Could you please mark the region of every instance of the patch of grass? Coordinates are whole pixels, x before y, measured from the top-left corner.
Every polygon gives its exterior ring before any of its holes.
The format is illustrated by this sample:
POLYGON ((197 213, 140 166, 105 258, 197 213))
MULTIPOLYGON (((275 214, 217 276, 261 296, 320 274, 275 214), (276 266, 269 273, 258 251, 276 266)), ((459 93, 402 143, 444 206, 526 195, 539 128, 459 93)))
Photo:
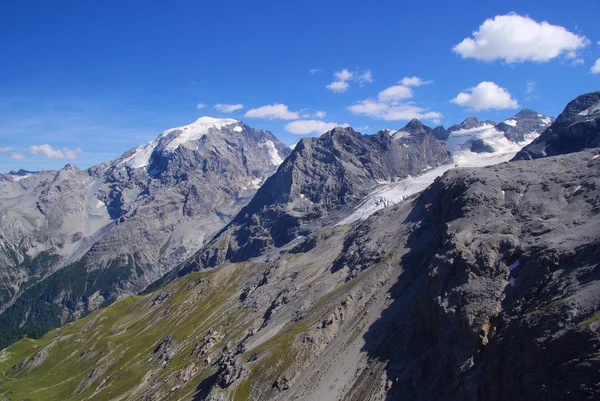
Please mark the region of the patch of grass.
POLYGON ((579 323, 578 326, 586 326, 591 324, 595 322, 600 320, 600 314, 597 314, 579 323))

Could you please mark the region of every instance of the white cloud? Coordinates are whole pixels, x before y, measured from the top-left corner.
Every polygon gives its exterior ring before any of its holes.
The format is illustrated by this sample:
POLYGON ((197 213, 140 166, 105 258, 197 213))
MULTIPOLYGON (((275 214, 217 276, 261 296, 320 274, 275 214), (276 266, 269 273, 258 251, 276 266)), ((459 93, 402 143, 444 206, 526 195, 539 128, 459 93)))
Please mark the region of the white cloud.
POLYGON ((346 92, 349 86, 348 82, 342 81, 334 81, 326 86, 326 88, 338 93, 346 92))
POLYGON ((595 62, 593 66, 591 67, 590 72, 593 74, 600 74, 600 58, 598 58, 595 62))
POLYGON ((361 86, 365 83, 372 83, 373 79, 371 70, 366 70, 360 75, 356 77, 356 80, 361 86))
POLYGON ((326 116, 326 112, 322 111, 316 111, 314 114, 315 117, 321 119, 322 119, 326 116))
POLYGON ((311 75, 315 75, 315 74, 323 71, 323 69, 321 68, 313 68, 309 70, 309 74, 311 75))
POLYGON ((340 93, 346 92, 350 86, 349 81, 353 81, 358 82, 359 86, 362 86, 366 83, 372 83, 373 79, 371 70, 365 70, 361 73, 356 72, 352 72, 347 69, 342 69, 344 70, 334 72, 334 76, 335 80, 326 86, 326 88, 335 92, 340 93))
POLYGON ((367 99, 349 107, 348 110, 355 114, 360 114, 389 121, 404 120, 410 120, 414 118, 430 120, 442 118, 442 114, 438 112, 426 110, 413 104, 390 104, 378 101, 367 99))
POLYGON ((335 77, 337 81, 346 81, 350 80, 353 76, 353 73, 351 72, 347 69, 343 69, 343 70, 336 72, 334 72, 334 77, 335 77))
POLYGON ((52 148, 49 144, 43 144, 41 145, 33 145, 28 148, 29 152, 34 155, 45 155, 51 159, 55 158, 60 159, 74 159, 78 157, 82 150, 79 148, 72 150, 65 148, 61 150, 56 150, 52 148))
POLYGON ((326 88, 338 93, 347 92, 349 85, 348 81, 353 77, 353 73, 346 69, 342 69, 344 70, 334 72, 335 81, 327 85, 326 88))
POLYGON ((245 107, 241 104, 221 104, 219 103, 214 105, 214 108, 219 111, 226 113, 231 113, 237 110, 243 109, 245 107))
POLYGON ((528 17, 521 16, 515 13, 497 16, 492 19, 487 19, 473 34, 473 38, 468 37, 451 49, 464 58, 473 58, 479 60, 490 61, 502 59, 508 63, 512 63, 528 61, 546 62, 561 55, 572 56, 572 52, 584 47, 590 43, 586 37, 577 35, 560 26, 552 25, 545 21, 540 23, 528 17))
POLYGON ((0 146, 0 153, 4 153, 9 152, 12 148, 10 147, 0 146))
POLYGON ((288 132, 299 135, 304 135, 314 133, 319 135, 331 130, 332 129, 339 126, 348 127, 349 125, 345 123, 344 124, 340 124, 333 122, 327 122, 319 120, 298 120, 286 124, 285 129, 288 132))
POLYGON ((17 160, 22 160, 26 158, 26 155, 22 153, 18 152, 14 152, 11 154, 11 158, 17 160))
POLYGON ((207 105, 202 103, 198 103, 196 106, 196 108, 200 110, 201 109, 205 108, 207 105))
POLYGON ((432 84, 434 82, 430 80, 423 80, 418 77, 414 76, 412 77, 404 77, 399 83, 404 86, 411 86, 416 87, 424 85, 432 84))
POLYGON ((436 119, 438 120, 442 118, 442 114, 438 112, 426 110, 416 105, 412 102, 401 102, 414 96, 411 88, 403 85, 394 85, 379 92, 377 99, 369 99, 363 100, 347 108, 350 111, 355 114, 364 115, 389 121, 402 120, 410 120, 414 118, 431 120, 436 119))
POLYGON ((582 58, 575 58, 577 59, 573 60, 571 64, 574 66, 582 65, 586 63, 585 62, 582 58))
POLYGON ((408 87, 400 85, 397 85, 386 88, 378 94, 378 98, 380 102, 397 102, 404 99, 408 99, 413 97, 412 90, 408 87))
POLYGON ((272 120, 275 119, 292 120, 301 118, 298 112, 293 112, 289 110, 287 105, 281 104, 274 104, 272 105, 268 105, 253 109, 248 110, 245 114, 245 117, 254 118, 263 118, 272 120))
POLYGON ((533 92, 534 92, 536 86, 536 82, 534 81, 528 81, 526 84, 526 93, 529 94, 533 92))
POLYGON ((450 101, 456 104, 467 107, 475 111, 494 109, 514 109, 519 107, 517 100, 513 99, 508 90, 500 87, 493 82, 483 81, 475 87, 467 89, 468 92, 461 92, 453 99, 450 101))

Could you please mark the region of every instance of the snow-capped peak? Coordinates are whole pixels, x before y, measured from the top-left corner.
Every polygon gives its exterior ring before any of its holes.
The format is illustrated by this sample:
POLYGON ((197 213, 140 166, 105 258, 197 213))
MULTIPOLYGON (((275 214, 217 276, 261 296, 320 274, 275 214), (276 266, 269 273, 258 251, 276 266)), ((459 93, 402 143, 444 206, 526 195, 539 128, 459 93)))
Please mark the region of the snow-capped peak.
MULTIPOLYGON (((165 148, 166 151, 173 151, 180 145, 186 142, 200 138, 207 133, 212 128, 219 130, 226 126, 227 126, 239 123, 239 121, 233 119, 221 118, 223 119, 204 116, 200 118, 191 124, 166 130, 161 135, 161 137, 165 137, 175 131, 181 131, 165 148)), ((241 131, 241 126, 236 131, 237 132, 241 131)), ((235 130, 238 127, 234 127, 235 130)))
POLYGON ((126 157, 120 160, 118 164, 128 166, 132 168, 140 168, 147 167, 150 163, 150 158, 156 147, 161 143, 170 140, 163 148, 163 152, 172 152, 181 145, 187 142, 199 139, 213 129, 219 130, 227 126, 233 126, 231 129, 235 132, 243 132, 242 124, 238 120, 223 118, 216 118, 204 116, 198 119, 194 122, 188 125, 168 129, 162 132, 159 137, 145 145, 137 147, 126 157), (166 138, 173 134, 173 138, 166 138))

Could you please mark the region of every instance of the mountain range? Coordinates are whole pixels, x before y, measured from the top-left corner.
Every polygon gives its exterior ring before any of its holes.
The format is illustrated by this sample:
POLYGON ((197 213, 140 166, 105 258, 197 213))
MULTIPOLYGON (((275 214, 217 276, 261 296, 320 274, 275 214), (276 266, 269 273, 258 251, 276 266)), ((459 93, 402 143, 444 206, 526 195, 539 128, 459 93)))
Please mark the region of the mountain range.
POLYGON ((302 138, 291 151, 268 132, 253 129, 238 121, 202 118, 191 125, 165 131, 153 142, 130 150, 117 160, 82 171, 70 165, 57 172, 41 172, 0 182, 3 306, 0 322, 2 343, 0 393, 10 399, 257 399, 354 400, 413 399, 417 400, 594 399, 600 390, 600 291, 599 278, 600 91, 573 99, 556 120, 526 109, 499 124, 470 118, 448 129, 428 127, 415 119, 397 131, 387 129, 368 136, 340 126, 316 138, 302 138))

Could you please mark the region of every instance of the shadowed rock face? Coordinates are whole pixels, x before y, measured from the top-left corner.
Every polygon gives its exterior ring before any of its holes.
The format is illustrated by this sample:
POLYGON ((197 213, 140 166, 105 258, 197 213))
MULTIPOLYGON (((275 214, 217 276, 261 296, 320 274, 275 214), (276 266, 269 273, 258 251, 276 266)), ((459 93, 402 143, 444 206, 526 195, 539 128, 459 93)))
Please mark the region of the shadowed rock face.
POLYGON ((579 151, 586 148, 592 148, 600 146, 600 92, 594 92, 580 96, 569 103, 565 109, 552 125, 548 128, 535 140, 523 149, 515 156, 514 160, 525 160, 579 151))
MULTIPOLYGON (((339 212, 346 211, 369 192, 374 186, 383 181, 391 181, 411 175, 416 175, 428 168, 446 163, 450 160, 444 144, 433 136, 430 129, 425 129, 418 121, 390 136, 386 130, 373 135, 360 135, 350 128, 337 128, 315 139, 303 139, 295 148, 290 156, 258 191, 250 203, 240 211, 234 220, 191 260, 184 264, 178 273, 179 277, 193 270, 216 266, 225 261, 243 261, 259 255, 270 246, 279 247, 290 242, 299 235, 305 235, 320 226, 328 224, 339 212)), ((173 272, 167 280, 171 280, 175 277, 173 272)))
POLYGON ((70 165, 58 171, 41 172, 16 182, 0 183, 0 281, 3 285, 0 295, 0 338, 20 338, 23 334, 36 335, 111 302, 124 295, 138 292, 186 259, 232 219, 290 151, 268 131, 257 130, 235 121, 218 128, 204 122, 221 120, 202 118, 190 125, 167 131, 147 145, 132 149, 116 160, 84 171, 70 165), (208 126, 202 136, 189 134, 200 124, 208 126), (44 285, 34 285, 43 278, 44 285))

